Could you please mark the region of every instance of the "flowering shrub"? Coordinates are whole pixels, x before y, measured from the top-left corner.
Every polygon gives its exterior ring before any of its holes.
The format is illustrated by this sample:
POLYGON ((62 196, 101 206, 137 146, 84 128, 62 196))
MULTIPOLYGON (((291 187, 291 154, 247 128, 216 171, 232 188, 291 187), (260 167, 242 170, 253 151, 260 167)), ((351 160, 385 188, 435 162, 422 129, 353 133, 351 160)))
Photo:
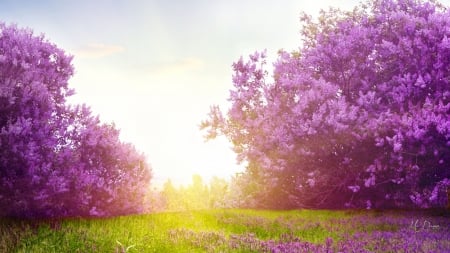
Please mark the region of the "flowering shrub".
POLYGON ((450 12, 435 2, 408 0, 372 0, 349 12, 332 9, 322 12, 317 22, 307 15, 302 16, 302 43, 298 51, 290 53, 281 50, 273 67, 272 81, 268 77, 265 53, 254 53, 247 62, 242 58, 233 65, 233 89, 230 94, 231 107, 225 116, 217 106, 212 107, 208 119, 203 122, 201 127, 207 130, 207 139, 223 134, 232 142, 239 161, 247 161, 247 173, 252 180, 242 181, 254 186, 249 192, 260 206, 279 208, 306 207, 362 207, 366 208, 395 207, 441 207, 447 205, 446 190, 450 183, 450 83, 450 12))
POLYGON ((146 187, 150 179, 150 169, 143 156, 132 145, 120 142, 118 130, 113 125, 101 124, 98 118, 91 115, 89 108, 85 106, 66 106, 66 98, 74 93, 68 88, 68 81, 74 72, 71 63, 72 57, 66 55, 63 50, 44 40, 43 36, 37 37, 30 31, 0 23, 0 207, 0 215, 27 217, 81 216, 90 215, 102 216, 135 212, 140 211, 146 187))

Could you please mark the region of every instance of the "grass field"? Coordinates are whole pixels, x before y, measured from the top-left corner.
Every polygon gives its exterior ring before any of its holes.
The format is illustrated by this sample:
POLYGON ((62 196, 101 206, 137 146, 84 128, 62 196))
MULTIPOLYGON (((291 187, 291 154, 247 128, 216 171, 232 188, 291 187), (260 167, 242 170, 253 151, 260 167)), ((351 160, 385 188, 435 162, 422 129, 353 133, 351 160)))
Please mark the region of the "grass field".
POLYGON ((98 219, 75 219, 30 221, 9 219, 0 219, 0 252, 156 252, 450 252, 450 218, 443 212, 436 214, 420 212, 333 211, 321 210, 271 211, 245 210, 208 210, 165 213, 98 219))

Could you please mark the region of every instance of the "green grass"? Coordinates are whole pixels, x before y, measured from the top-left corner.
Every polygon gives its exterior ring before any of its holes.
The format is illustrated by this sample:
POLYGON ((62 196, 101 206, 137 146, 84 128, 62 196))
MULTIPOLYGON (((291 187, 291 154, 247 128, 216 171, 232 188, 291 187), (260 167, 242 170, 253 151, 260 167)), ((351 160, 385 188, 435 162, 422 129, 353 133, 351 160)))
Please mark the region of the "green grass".
POLYGON ((234 210, 209 210, 201 211, 170 212, 101 219, 73 219, 32 221, 8 219, 0 219, 0 252, 46 252, 197 252, 256 252, 251 246, 245 245, 240 241, 265 240, 290 241, 295 238, 314 243, 324 243, 327 238, 332 238, 335 242, 341 240, 345 234, 353 234, 357 232, 386 231, 398 231, 398 225, 386 223, 376 223, 364 224, 364 220, 368 217, 379 217, 379 214, 372 212, 349 213, 344 211, 310 210, 284 211, 234 210))

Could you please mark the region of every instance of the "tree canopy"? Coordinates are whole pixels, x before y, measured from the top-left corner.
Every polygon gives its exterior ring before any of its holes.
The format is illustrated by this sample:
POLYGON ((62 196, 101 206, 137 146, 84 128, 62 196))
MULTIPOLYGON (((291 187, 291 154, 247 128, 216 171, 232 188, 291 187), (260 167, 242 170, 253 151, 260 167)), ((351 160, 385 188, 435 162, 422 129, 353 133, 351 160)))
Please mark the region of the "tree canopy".
POLYGON ((325 207, 329 208, 356 207, 378 208, 389 207, 433 207, 446 205, 446 191, 450 184, 450 79, 450 12, 439 3, 419 0, 373 0, 358 6, 352 12, 333 9, 322 11, 316 20, 304 13, 301 17, 302 27, 300 48, 293 52, 280 51, 270 76, 267 70, 265 53, 256 52, 247 59, 241 58, 233 64, 233 86, 229 98, 231 106, 225 115, 217 106, 212 106, 208 119, 202 122, 201 128, 207 130, 207 139, 223 134, 232 142, 239 161, 247 161, 246 182, 245 187, 252 186, 250 192, 259 207, 285 208, 300 207, 325 207))
POLYGON ((73 74, 72 57, 46 40, 43 36, 34 36, 31 30, 17 28, 0 23, 0 207, 0 215, 26 217, 85 216, 93 215, 100 216, 139 212, 143 207, 143 201, 151 176, 151 170, 143 155, 136 150, 133 145, 119 141, 119 132, 114 125, 101 123, 98 117, 93 116, 89 108, 85 105, 69 106, 65 100, 75 92, 68 85, 68 80, 73 74))

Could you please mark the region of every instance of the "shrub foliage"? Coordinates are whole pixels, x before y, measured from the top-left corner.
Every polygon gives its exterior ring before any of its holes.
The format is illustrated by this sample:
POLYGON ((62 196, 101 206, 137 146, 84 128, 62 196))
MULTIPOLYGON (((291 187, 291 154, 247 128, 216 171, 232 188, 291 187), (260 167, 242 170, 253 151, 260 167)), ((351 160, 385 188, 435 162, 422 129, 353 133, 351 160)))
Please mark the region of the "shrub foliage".
POLYGON ((75 92, 68 87, 68 81, 74 72, 71 62, 72 57, 40 36, 35 36, 31 31, 0 23, 0 207, 0 215, 26 217, 83 216, 90 215, 103 216, 129 213, 141 210, 143 197, 151 176, 145 157, 130 144, 121 142, 119 138, 119 132, 112 124, 102 124, 97 117, 93 116, 87 106, 71 106, 66 103, 66 99, 75 92))
POLYGON ((203 122, 201 127, 207 130, 208 139, 223 134, 233 143, 239 160, 247 162, 246 179, 242 184, 256 200, 256 206, 287 208, 292 207, 433 207, 446 205, 446 190, 450 185, 450 12, 438 3, 418 0, 373 0, 359 6, 352 11, 333 9, 322 11, 317 19, 302 14, 301 45, 297 51, 289 53, 281 50, 270 77, 265 67, 266 61, 265 53, 255 53, 246 60, 242 58, 233 64, 233 86, 229 99, 231 106, 225 115, 217 106, 212 106, 208 119, 203 122))

